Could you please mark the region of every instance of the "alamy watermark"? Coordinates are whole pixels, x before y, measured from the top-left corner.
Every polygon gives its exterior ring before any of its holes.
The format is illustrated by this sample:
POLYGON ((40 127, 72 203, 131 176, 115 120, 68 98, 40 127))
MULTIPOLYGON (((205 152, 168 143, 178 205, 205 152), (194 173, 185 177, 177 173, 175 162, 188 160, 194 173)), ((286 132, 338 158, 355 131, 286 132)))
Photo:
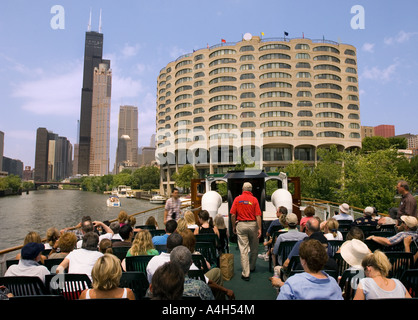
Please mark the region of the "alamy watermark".
POLYGON ((51 18, 50 23, 50 25, 52 29, 56 30, 61 29, 65 29, 65 10, 63 6, 61 5, 55 5, 51 7, 50 13, 55 15, 51 18))
POLYGON ((359 29, 365 29, 365 11, 363 6, 359 5, 355 5, 351 7, 351 13, 356 15, 354 15, 351 19, 351 23, 350 21, 351 28, 356 30, 359 29))

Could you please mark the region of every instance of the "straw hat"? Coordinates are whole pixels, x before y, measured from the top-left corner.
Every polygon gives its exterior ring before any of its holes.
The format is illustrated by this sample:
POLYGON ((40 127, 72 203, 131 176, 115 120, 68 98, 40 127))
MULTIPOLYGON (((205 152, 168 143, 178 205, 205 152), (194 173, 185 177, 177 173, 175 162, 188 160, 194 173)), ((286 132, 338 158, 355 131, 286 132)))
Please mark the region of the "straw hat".
POLYGON ((369 216, 373 214, 374 212, 374 208, 369 206, 364 209, 364 214, 368 215, 369 216))
POLYGON ((365 256, 371 252, 370 250, 365 243, 357 239, 353 239, 351 240, 346 241, 342 244, 340 252, 343 258, 349 265, 353 267, 356 266, 361 266, 362 261, 365 256))
POLYGON ((418 223, 417 217, 404 215, 399 218, 410 228, 412 228, 417 227, 418 223))
POLYGON ((348 212, 349 214, 349 205, 346 203, 344 203, 340 205, 339 208, 340 211, 347 214, 348 212))

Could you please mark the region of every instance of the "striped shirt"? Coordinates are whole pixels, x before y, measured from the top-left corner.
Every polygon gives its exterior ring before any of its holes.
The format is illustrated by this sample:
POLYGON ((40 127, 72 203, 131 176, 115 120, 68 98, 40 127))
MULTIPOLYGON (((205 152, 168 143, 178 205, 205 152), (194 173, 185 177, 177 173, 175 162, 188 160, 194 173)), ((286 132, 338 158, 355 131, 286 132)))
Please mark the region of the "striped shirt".
POLYGON ((412 240, 415 241, 418 239, 418 235, 417 231, 403 231, 398 233, 393 236, 388 238, 389 241, 391 245, 394 245, 400 243, 404 239, 409 236, 412 236, 412 240))
POLYGON ((167 214, 167 221, 168 221, 173 219, 173 213, 175 213, 174 221, 175 219, 176 221, 180 218, 181 210, 181 200, 179 199, 169 198, 166 202, 165 209, 168 213, 167 214))

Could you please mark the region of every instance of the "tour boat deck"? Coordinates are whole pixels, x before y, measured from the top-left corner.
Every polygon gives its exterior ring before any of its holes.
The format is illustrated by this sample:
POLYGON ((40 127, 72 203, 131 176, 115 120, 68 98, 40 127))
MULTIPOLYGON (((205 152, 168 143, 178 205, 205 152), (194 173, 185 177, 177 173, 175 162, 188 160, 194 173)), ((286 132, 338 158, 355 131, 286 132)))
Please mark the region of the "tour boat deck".
MULTIPOLYGON (((240 253, 237 244, 233 243, 230 243, 230 250, 229 252, 234 254, 234 275, 232 279, 228 281, 224 281, 224 287, 233 290, 236 298, 236 300, 275 300, 277 296, 277 292, 275 288, 272 287, 269 279, 274 273, 269 271, 269 262, 259 258, 257 258, 256 270, 250 274, 250 281, 245 281, 241 279, 241 272, 240 253)), ((261 243, 259 246, 259 253, 264 253, 264 247, 261 243)))

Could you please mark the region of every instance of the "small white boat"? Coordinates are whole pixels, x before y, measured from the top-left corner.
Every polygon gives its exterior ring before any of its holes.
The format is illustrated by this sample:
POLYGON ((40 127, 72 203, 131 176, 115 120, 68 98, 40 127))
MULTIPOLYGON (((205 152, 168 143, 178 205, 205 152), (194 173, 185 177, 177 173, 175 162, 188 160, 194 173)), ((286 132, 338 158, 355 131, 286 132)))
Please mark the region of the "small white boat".
POLYGON ((180 200, 182 205, 186 205, 190 206, 191 204, 191 195, 187 195, 187 196, 180 197, 180 200))
POLYGON ((127 189, 126 196, 128 198, 135 198, 135 192, 128 187, 130 189, 127 189))
POLYGON ((114 195, 111 195, 107 200, 107 206, 110 207, 120 207, 121 205, 121 203, 119 197, 114 195))
POLYGON ((130 186, 123 185, 119 185, 118 187, 113 189, 112 191, 112 195, 115 195, 119 197, 120 198, 124 197, 123 198, 127 197, 132 194, 133 196, 133 194, 132 190, 130 186))
POLYGON ((165 204, 166 200, 167 200, 164 196, 160 195, 154 195, 149 201, 151 202, 149 203, 158 204, 165 204))

